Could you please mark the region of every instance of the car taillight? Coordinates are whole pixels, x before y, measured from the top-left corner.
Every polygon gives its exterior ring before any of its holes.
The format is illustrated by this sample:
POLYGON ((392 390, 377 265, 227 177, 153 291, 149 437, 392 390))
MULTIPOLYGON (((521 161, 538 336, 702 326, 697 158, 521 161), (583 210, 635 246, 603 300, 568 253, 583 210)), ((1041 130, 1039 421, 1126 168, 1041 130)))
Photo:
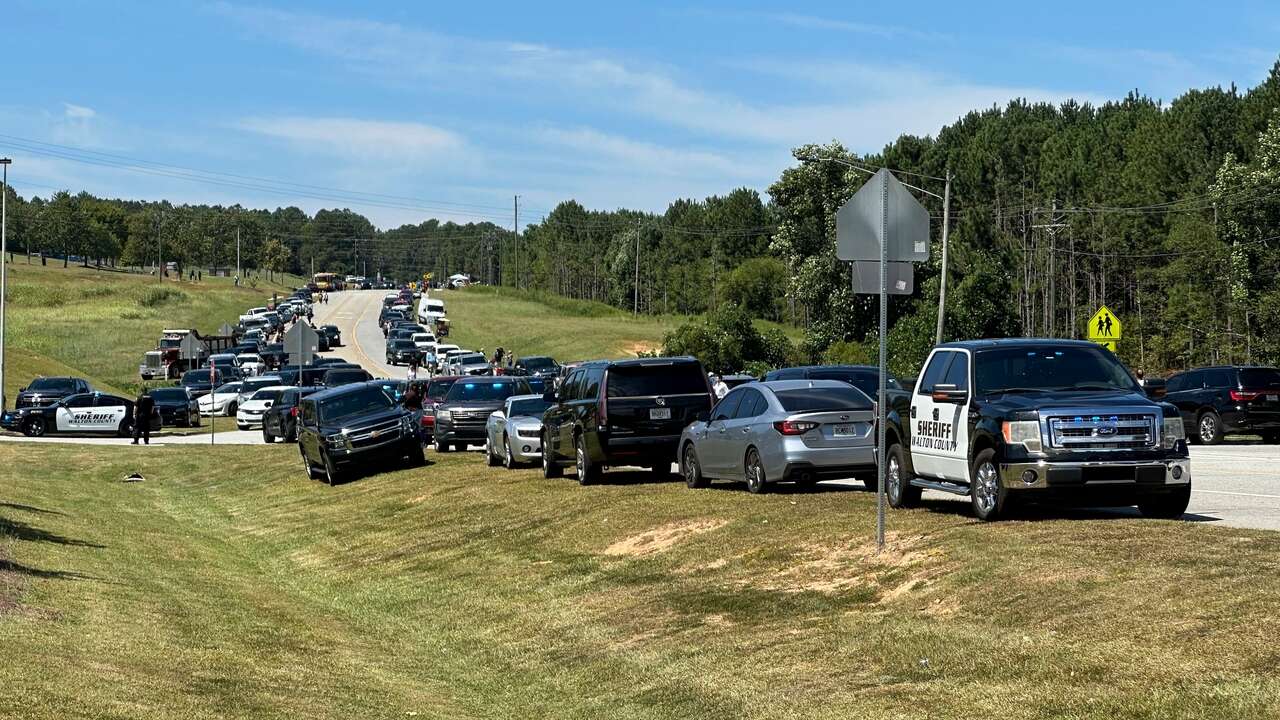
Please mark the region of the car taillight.
POLYGON ((1234 390, 1230 390, 1229 394, 1231 399, 1238 402, 1255 400, 1261 393, 1257 392, 1234 390))
POLYGON ((421 416, 421 425, 424 427, 434 427, 434 421, 435 419, 433 415, 425 414, 421 416))
POLYGON ((783 420, 775 422, 773 425, 776 431, 783 435, 791 436, 796 435, 801 435, 820 426, 818 422, 804 421, 783 420))
POLYGON ((298 410, 297 406, 295 406, 290 409, 290 416, 294 418, 296 418, 298 414, 298 410))

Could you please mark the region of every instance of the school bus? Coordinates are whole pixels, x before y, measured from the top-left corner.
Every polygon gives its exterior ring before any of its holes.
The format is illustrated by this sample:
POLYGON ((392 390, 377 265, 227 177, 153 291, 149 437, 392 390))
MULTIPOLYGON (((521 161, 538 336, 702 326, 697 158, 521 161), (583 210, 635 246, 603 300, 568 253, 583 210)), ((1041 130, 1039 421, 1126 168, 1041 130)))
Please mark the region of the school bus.
POLYGON ((327 292, 340 289, 340 284, 338 277, 335 273, 322 272, 316 273, 313 277, 313 282, 317 290, 327 292))

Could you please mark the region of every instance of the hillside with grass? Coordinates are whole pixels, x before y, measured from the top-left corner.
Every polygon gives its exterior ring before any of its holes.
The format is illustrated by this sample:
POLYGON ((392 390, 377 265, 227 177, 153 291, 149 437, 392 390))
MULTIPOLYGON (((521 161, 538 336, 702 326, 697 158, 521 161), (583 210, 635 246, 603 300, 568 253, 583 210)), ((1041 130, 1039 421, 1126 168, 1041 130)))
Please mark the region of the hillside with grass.
POLYGON ((200 282, 168 281, 161 285, 155 277, 90 268, 30 265, 19 260, 8 267, 6 398, 11 398, 36 375, 75 375, 87 378, 97 389, 115 392, 135 393, 141 382, 136 371, 145 352, 154 348, 164 328, 195 328, 205 334, 215 331, 224 321, 233 323, 245 309, 263 303, 273 291, 283 292, 286 286, 263 283, 256 288, 236 287, 229 278, 207 278, 200 282))
POLYGON ((890 512, 888 549, 874 552, 874 495, 861 490, 780 491, 758 497, 728 483, 693 492, 677 481, 653 483, 649 474, 609 473, 599 487, 486 467, 475 452, 435 456, 429 467, 370 476, 333 488, 304 478, 293 446, 97 448, 24 444, 0 444, 0 557, 0 716, 33 720, 75 717, 202 718, 831 718, 1260 718, 1280 715, 1275 639, 1280 633, 1280 534, 1078 513, 975 524, 962 501, 930 501, 920 510, 890 512), (121 482, 136 470, 145 481, 121 482))

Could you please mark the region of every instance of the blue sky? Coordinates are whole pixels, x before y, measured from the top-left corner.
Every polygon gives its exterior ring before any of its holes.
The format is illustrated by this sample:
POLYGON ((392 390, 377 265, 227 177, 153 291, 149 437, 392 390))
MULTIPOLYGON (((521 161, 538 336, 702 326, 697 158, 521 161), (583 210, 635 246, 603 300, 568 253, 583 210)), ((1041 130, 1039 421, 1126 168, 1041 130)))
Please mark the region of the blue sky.
POLYGON ((1016 98, 1103 101, 1136 89, 1167 101, 1189 87, 1258 84, 1280 53, 1280 6, 1259 2, 1232 3, 1230 10, 1198 3, 952 3, 666 3, 380 3, 102 2, 7 0, 0 9, 0 134, 103 153, 96 165, 36 154, 0 136, 0 152, 15 157, 10 179, 25 196, 65 188, 112 196, 267 207, 295 204, 307 210, 342 205, 363 212, 383 228, 432 217, 509 222, 512 195, 522 195, 523 220, 534 220, 561 200, 574 197, 590 207, 662 209, 676 197, 700 197, 746 186, 764 191, 790 161, 790 147, 838 139, 857 151, 875 151, 902 132, 930 134, 968 110, 1016 98), (218 185, 126 169, 133 159, 279 181, 290 185, 226 178, 218 185), (378 196, 345 197, 334 190, 357 190, 378 196))

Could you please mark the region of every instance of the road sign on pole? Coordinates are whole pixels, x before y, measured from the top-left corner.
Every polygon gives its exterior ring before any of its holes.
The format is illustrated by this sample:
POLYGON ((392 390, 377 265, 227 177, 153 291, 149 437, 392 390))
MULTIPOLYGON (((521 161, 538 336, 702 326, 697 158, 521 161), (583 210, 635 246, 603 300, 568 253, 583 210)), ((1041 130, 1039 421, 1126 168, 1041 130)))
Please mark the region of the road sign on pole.
POLYGON ((218 328, 218 334, 224 337, 231 336, 235 334, 235 328, 228 323, 224 323, 218 328))
POLYGON ((1117 344, 1122 336, 1122 323, 1109 308, 1104 305, 1090 318, 1087 329, 1087 335, 1088 339, 1104 346, 1113 352, 1117 350, 1117 344))
POLYGON ((179 345, 179 355, 180 359, 190 361, 201 361, 207 354, 207 347, 190 332, 184 336, 179 345))
POLYGON ((887 169, 881 169, 856 192, 836 213, 837 227, 837 256, 840 260, 881 262, 881 244, 886 246, 888 262, 923 262, 929 259, 929 212, 887 169))
POLYGON ((290 364, 297 364, 299 368, 299 383, 301 383, 301 366, 311 362, 318 348, 318 335, 311 325, 304 322, 294 324, 284 336, 284 348, 288 354, 290 364))
POLYGON ((883 549, 885 541, 887 460, 887 364, 888 302, 890 294, 910 294, 913 290, 913 262, 926 261, 929 256, 929 213, 888 170, 882 169, 837 211, 837 256, 842 260, 854 262, 855 292, 879 295, 879 329, 877 427, 877 515, 876 536, 878 548, 883 549))

